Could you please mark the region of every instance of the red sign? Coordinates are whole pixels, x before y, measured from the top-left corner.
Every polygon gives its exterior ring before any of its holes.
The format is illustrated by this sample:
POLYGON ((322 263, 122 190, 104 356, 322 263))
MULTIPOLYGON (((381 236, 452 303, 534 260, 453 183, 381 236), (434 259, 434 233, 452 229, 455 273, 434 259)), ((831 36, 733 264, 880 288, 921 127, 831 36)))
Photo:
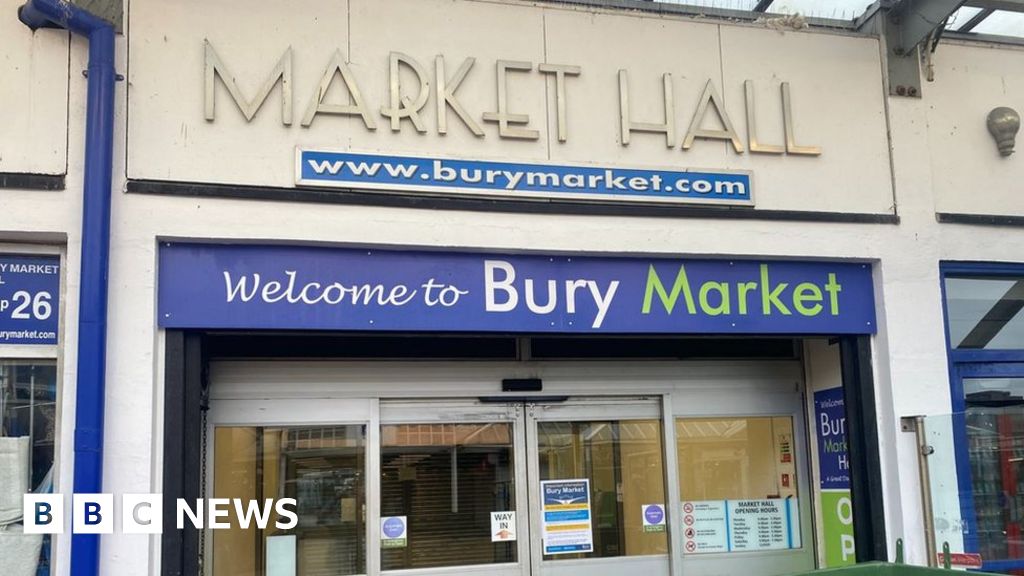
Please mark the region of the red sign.
MULTIPOLYGON (((981 568, 983 563, 981 555, 976 553, 950 553, 949 556, 951 566, 970 568, 981 568)), ((940 566, 944 565, 945 560, 944 555, 941 551, 938 555, 938 563, 940 566)))

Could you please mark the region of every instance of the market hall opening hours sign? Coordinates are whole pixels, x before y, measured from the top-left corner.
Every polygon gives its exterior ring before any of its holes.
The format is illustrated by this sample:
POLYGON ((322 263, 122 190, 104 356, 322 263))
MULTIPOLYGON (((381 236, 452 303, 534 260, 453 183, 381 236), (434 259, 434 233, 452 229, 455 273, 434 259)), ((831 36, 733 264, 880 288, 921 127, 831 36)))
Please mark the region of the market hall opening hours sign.
POLYGON ((323 330, 683 334, 687 333, 806 334, 869 334, 875 332, 873 289, 870 264, 832 262, 634 258, 484 254, 289 246, 268 246, 168 243, 160 246, 159 323, 164 328, 312 329, 323 330))
POLYGON ((59 321, 60 261, 59 256, 0 254, 0 344, 56 344, 59 321))

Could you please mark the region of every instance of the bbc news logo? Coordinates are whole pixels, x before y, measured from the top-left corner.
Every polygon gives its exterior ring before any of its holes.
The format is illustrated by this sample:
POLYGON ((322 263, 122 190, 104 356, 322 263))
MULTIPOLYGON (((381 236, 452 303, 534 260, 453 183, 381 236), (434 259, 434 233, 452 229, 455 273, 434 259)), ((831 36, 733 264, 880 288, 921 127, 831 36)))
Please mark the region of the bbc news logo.
MULTIPOLYGON (((114 494, 74 494, 72 498, 71 519, 72 534, 113 534, 115 529, 115 521, 119 514, 121 532, 128 534, 158 534, 163 532, 164 507, 162 494, 123 494, 116 509, 114 494)), ((213 498, 193 500, 177 499, 175 505, 176 529, 181 530, 187 525, 199 529, 229 529, 233 527, 266 529, 276 512, 274 527, 281 530, 291 529, 297 525, 296 500, 291 498, 256 500, 213 498)), ((62 534, 65 530, 65 497, 60 494, 25 494, 23 498, 23 532, 38 534, 62 534)))

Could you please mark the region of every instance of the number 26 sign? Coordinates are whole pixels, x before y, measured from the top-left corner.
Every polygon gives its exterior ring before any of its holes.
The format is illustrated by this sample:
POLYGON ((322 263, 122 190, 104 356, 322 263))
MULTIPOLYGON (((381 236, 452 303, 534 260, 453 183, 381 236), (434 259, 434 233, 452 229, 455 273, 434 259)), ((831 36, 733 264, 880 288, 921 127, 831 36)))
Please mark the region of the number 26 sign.
POLYGON ((0 254, 0 344, 56 344, 59 322, 60 260, 59 256, 39 255, 20 255, 0 254))

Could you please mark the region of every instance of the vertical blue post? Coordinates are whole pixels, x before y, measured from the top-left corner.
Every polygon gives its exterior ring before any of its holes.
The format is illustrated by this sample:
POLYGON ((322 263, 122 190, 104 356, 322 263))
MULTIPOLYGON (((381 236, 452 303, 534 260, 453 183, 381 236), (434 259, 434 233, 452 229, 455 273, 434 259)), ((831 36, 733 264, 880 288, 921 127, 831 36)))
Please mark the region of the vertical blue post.
MULTIPOLYGON (((113 141, 115 72, 114 65, 114 30, 111 24, 63 0, 30 0, 18 10, 20 20, 33 29, 54 25, 89 38, 87 113, 86 121, 78 333, 78 347, 74 447, 74 493, 102 493, 103 428, 104 424, 106 338, 113 141)), ((71 576, 97 576, 99 567, 99 535, 74 534, 71 539, 71 576)))

